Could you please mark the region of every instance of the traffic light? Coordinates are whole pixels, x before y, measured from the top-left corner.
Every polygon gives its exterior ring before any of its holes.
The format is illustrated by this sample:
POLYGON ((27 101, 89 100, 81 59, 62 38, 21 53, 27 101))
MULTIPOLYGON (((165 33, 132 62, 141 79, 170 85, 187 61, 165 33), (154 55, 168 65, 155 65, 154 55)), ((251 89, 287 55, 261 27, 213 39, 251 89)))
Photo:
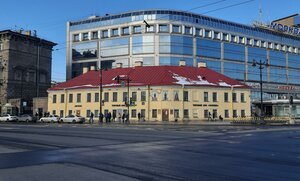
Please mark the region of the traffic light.
POLYGON ((290 96, 289 101, 290 104, 293 104, 293 96, 290 96))

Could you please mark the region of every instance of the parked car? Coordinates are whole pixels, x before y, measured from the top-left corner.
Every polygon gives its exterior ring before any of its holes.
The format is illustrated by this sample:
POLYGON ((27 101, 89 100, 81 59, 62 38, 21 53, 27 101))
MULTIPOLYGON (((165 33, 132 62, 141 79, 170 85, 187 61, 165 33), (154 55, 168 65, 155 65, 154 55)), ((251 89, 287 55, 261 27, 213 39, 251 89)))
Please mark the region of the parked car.
POLYGON ((0 117, 0 121, 18 121, 18 117, 17 116, 13 116, 9 114, 6 114, 0 117))
POLYGON ((26 114, 18 116, 18 120, 16 121, 21 122, 32 122, 33 120, 32 116, 28 115, 29 114, 26 114))
POLYGON ((55 122, 59 122, 60 121, 60 117, 56 115, 49 115, 48 117, 44 117, 40 118, 40 120, 39 121, 43 123, 44 122, 51 122, 51 123, 55 122))
POLYGON ((60 119, 60 122, 64 123, 62 122, 71 123, 81 123, 85 122, 85 118, 80 116, 74 115, 69 115, 65 117, 60 119))

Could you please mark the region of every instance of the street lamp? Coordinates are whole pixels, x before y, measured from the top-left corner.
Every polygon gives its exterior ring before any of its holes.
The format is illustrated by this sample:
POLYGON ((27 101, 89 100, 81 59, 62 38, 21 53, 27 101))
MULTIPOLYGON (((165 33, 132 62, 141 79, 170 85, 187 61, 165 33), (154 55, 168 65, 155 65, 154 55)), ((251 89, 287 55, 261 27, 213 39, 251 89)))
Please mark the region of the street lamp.
POLYGON ((262 63, 262 59, 261 61, 260 59, 258 63, 257 61, 253 59, 253 61, 252 66, 255 67, 258 65, 260 67, 258 67, 260 70, 260 110, 261 108, 260 115, 261 121, 264 122, 264 118, 263 103, 263 96, 262 83, 263 85, 262 76, 262 69, 264 69, 264 67, 268 67, 269 66, 268 61, 269 60, 267 60, 263 62, 262 63))

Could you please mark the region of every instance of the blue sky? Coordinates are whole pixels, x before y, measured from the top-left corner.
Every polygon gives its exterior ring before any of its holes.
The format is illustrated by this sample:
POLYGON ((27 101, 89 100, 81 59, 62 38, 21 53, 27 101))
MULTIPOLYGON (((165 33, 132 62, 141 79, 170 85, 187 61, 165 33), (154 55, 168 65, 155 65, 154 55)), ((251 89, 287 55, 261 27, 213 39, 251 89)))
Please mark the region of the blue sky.
POLYGON ((233 7, 222 9, 224 7, 248 1, 249 0, 161 0, 27 0, 25 1, 5 1, 1 2, 0 19, 0 30, 9 29, 13 30, 22 28, 26 30, 36 30, 39 37, 52 41, 59 44, 53 49, 59 49, 53 51, 52 76, 52 80, 61 81, 65 81, 66 63, 65 47, 66 45, 66 22, 76 20, 83 19, 91 15, 100 15, 120 13, 125 11, 145 9, 164 9, 187 10, 194 9, 190 11, 198 14, 205 13, 206 15, 245 24, 250 24, 255 20, 259 19, 259 7, 262 7, 262 20, 269 21, 293 14, 299 13, 300 0, 255 0, 233 7), (203 8, 196 8, 214 2, 218 2, 217 4, 203 8))

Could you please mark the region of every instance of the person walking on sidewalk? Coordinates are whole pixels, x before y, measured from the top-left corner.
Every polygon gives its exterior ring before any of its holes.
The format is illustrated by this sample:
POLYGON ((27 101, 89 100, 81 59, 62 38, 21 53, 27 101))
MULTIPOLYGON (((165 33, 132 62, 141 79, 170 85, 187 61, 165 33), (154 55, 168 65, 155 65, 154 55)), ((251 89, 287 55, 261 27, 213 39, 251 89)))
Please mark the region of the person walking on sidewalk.
POLYGON ((89 121, 92 125, 94 121, 93 119, 94 115, 92 111, 90 114, 90 118, 89 121))

